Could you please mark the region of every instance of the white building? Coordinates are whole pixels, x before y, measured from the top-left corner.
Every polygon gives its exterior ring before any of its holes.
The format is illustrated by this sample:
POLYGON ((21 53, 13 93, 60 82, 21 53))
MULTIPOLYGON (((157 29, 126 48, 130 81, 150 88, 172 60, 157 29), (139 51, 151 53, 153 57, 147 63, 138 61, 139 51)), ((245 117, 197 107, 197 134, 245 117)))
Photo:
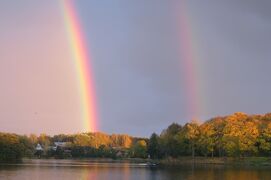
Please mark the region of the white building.
POLYGON ((54 142, 54 146, 52 148, 55 152, 57 148, 58 147, 62 147, 60 148, 66 147, 66 142, 54 142))
POLYGON ((35 149, 37 150, 35 151, 43 151, 43 150, 42 146, 38 143, 35 149))

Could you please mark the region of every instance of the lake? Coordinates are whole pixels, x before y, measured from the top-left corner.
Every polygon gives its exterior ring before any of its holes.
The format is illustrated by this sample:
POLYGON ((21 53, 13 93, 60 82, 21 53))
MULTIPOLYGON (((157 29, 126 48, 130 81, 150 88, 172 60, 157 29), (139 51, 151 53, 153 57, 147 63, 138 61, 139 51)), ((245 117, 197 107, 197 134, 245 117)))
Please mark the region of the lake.
POLYGON ((99 180, 174 180, 184 179, 191 180, 208 180, 212 179, 227 180, 232 180, 236 179, 241 180, 260 180, 271 179, 271 167, 238 167, 212 166, 184 166, 167 168, 155 167, 149 167, 144 164, 138 164, 126 162, 116 163, 118 162, 103 162, 84 160, 26 160, 20 164, 4 164, 0 165, 0 179, 19 180, 37 179, 42 180, 56 179, 75 180, 86 180, 88 179, 99 180))

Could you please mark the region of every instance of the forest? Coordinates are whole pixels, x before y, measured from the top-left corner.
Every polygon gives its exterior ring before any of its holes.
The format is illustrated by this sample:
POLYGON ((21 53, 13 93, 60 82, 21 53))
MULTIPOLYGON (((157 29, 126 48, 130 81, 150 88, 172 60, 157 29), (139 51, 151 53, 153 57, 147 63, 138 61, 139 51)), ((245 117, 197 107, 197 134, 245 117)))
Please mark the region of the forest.
POLYGON ((202 123, 196 121, 192 121, 183 125, 174 122, 159 134, 154 133, 148 138, 140 138, 127 135, 114 134, 110 135, 101 132, 93 133, 85 133, 66 135, 63 134, 52 136, 41 134, 39 136, 32 134, 28 136, 8 133, 0 133, 0 161, 5 162, 16 161, 20 160, 24 157, 31 158, 110 158, 114 159, 121 158, 149 158, 154 159, 175 158, 187 156, 192 158, 196 156, 209 157, 240 157, 271 156, 271 113, 263 115, 248 115, 244 113, 238 112, 231 115, 211 118, 211 119, 202 123), (39 144, 40 149, 36 149, 39 144))

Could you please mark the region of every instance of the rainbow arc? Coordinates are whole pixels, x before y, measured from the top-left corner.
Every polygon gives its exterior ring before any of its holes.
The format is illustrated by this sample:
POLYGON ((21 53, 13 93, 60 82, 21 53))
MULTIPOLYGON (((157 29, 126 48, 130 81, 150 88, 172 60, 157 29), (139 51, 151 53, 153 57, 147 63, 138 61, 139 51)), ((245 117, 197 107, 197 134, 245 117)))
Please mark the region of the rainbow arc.
POLYGON ((93 79, 93 74, 91 64, 91 57, 85 43, 85 36, 81 28, 81 26, 75 7, 72 0, 61 0, 61 6, 63 7, 63 11, 65 22, 66 27, 70 45, 73 56, 75 66, 78 78, 80 92, 82 115, 83 127, 84 131, 88 131, 95 132, 98 128, 97 121, 96 98, 94 83, 93 79))

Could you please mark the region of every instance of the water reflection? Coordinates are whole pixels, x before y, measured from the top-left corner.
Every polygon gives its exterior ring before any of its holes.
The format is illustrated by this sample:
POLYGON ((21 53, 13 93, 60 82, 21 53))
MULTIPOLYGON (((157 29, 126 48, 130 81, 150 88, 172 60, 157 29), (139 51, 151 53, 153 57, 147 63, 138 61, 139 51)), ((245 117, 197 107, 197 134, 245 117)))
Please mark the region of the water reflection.
POLYGON ((169 168, 162 170, 158 170, 163 173, 161 174, 163 175, 159 174, 165 179, 176 179, 197 180, 199 179, 204 180, 216 179, 223 180, 231 180, 235 179, 242 180, 254 180, 271 179, 271 167, 236 167, 214 166, 206 166, 204 167, 185 167, 173 168, 169 168))
POLYGON ((271 167, 235 167, 213 166, 200 166, 202 167, 185 166, 176 168, 152 168, 139 164, 123 163, 87 161, 67 160, 33 160, 31 161, 26 161, 22 164, 6 164, 0 166, 0 179, 22 180, 27 179, 38 179, 42 180, 53 179, 63 179, 67 180, 71 179, 86 180, 108 180, 106 179, 115 180, 176 180, 180 179, 191 180, 196 180, 200 179, 205 180, 217 179, 222 180, 230 180, 234 179, 245 180, 254 180, 271 179, 271 167))
POLYGON ((91 166, 85 167, 82 168, 82 174, 80 180, 85 180, 94 179, 92 180, 101 179, 108 179, 129 180, 130 178, 130 171, 131 167, 129 163, 125 163, 117 164, 118 163, 110 164, 112 163, 104 164, 105 163, 102 164, 96 163, 95 166, 91 166))

